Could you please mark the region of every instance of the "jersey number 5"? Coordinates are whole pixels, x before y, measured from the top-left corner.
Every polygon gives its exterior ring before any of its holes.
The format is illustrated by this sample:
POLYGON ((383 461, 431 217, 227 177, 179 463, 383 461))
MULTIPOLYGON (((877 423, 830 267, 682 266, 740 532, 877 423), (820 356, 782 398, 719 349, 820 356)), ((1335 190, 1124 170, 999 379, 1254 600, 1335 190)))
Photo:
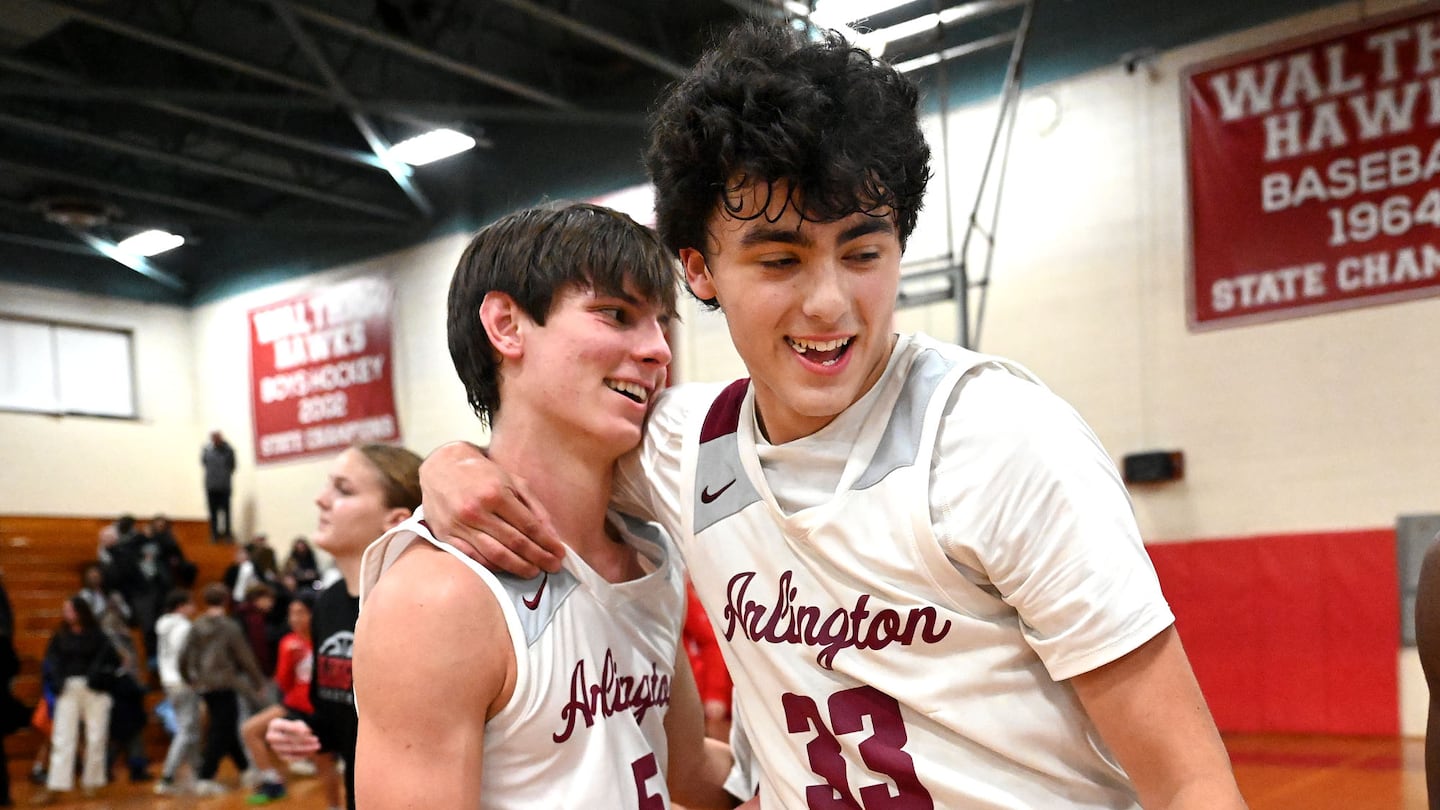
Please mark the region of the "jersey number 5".
POLYGON ((894 698, 870 686, 862 686, 833 693, 827 700, 829 725, 812 698, 791 693, 781 696, 789 733, 803 733, 813 728, 816 736, 806 746, 810 769, 826 783, 808 786, 805 791, 809 810, 934 810, 932 796, 918 780, 911 756, 902 749, 908 738, 898 703, 894 698), (892 794, 888 784, 873 784, 859 788, 859 800, 850 792, 847 765, 837 736, 862 731, 867 715, 871 720, 872 734, 857 747, 866 768, 893 781, 896 793, 892 794))
POLYGON ((658 764, 654 754, 650 753, 634 761, 631 766, 638 798, 638 810, 666 810, 666 804, 663 798, 656 794, 650 793, 646 783, 649 779, 658 775, 658 764))

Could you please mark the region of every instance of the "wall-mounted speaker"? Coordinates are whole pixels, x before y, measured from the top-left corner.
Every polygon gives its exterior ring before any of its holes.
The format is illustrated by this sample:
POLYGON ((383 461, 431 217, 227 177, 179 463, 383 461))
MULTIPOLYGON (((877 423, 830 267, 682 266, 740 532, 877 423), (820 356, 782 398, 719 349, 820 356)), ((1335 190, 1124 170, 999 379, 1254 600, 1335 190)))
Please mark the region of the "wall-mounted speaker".
POLYGON ((1122 462, 1122 472, 1124 481, 1128 484, 1169 482, 1182 479, 1184 472, 1184 460, 1183 451, 1151 451, 1124 455, 1122 462))

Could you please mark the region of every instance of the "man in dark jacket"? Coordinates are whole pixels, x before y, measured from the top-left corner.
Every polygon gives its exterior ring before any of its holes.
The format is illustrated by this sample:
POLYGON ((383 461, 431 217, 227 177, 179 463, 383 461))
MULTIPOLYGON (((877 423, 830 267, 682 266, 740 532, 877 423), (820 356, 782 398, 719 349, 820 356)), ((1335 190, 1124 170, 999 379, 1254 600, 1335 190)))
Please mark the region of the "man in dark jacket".
POLYGON ((210 435, 210 443, 203 449, 201 460, 207 497, 212 542, 219 542, 221 538, 233 535, 230 507, 232 488, 232 478, 236 464, 233 448, 225 441, 220 431, 215 429, 210 435))

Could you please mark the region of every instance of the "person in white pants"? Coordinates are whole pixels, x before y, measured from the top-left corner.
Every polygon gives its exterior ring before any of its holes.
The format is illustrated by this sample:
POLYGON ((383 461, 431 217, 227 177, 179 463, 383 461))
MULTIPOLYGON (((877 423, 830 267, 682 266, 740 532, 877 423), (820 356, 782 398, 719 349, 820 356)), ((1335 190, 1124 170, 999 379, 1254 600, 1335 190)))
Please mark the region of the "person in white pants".
POLYGON ((74 789, 74 768, 82 719, 85 727, 85 757, 81 784, 88 797, 106 784, 106 754, 109 723, 113 699, 109 693, 92 688, 91 682, 114 672, 120 663, 118 653, 102 631, 84 598, 72 597, 62 607, 63 622, 52 637, 46 652, 47 668, 57 695, 54 711, 50 761, 45 791, 35 795, 33 801, 38 804, 55 801, 56 794, 74 789))

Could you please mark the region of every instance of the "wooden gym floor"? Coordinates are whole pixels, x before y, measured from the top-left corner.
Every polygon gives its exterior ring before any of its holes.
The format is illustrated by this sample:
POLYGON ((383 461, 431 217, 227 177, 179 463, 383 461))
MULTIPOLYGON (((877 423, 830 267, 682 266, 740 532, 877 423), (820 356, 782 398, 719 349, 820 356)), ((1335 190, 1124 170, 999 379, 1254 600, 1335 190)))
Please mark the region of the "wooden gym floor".
MULTIPOLYGON (((1426 810, 1422 741, 1415 739, 1255 735, 1226 735, 1238 782, 1251 810, 1426 810)), ((225 796, 204 799, 156 797, 151 782, 133 786, 121 781, 104 789, 96 799, 49 805, 54 808, 83 808, 87 810, 137 810, 141 808, 215 810, 240 810, 245 807, 245 793, 237 790, 225 796)), ((325 810, 318 782, 313 778, 291 779, 291 796, 274 804, 277 810, 325 810)), ((18 760, 11 762, 12 790, 16 807, 26 807, 33 787, 26 779, 28 764, 18 760)), ((237 781, 227 762, 220 780, 233 786, 237 781)))

